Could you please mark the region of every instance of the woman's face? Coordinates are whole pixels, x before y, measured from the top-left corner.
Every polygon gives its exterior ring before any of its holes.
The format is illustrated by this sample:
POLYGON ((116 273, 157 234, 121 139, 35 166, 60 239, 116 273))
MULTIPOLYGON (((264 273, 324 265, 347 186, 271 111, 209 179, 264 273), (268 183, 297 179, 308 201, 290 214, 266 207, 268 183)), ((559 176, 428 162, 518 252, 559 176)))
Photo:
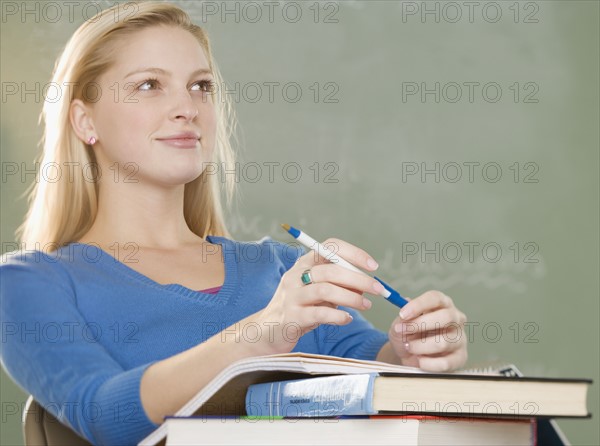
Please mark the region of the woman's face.
POLYGON ((115 64, 98 79, 102 94, 99 100, 92 107, 93 122, 99 142, 94 147, 101 163, 106 163, 113 177, 115 166, 126 171, 134 181, 148 181, 167 186, 184 184, 197 178, 211 160, 216 138, 216 113, 210 91, 214 81, 205 52, 193 35, 179 28, 156 26, 136 33, 117 49, 115 64))

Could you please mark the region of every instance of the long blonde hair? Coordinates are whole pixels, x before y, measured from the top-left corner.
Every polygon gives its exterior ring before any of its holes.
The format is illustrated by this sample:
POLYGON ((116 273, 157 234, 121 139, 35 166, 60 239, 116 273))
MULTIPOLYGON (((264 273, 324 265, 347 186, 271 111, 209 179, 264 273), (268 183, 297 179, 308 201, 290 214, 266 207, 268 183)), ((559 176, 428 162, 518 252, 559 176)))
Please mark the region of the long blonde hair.
MULTIPOLYGON (((96 158, 91 146, 82 142, 75 134, 69 118, 70 103, 77 98, 85 101, 85 88, 94 83, 113 63, 115 49, 124 37, 146 28, 158 25, 176 26, 191 33, 204 48, 216 85, 223 85, 222 77, 213 59, 207 34, 202 28, 192 23, 187 13, 175 5, 147 1, 127 4, 129 9, 125 11, 125 5, 117 4, 89 19, 73 34, 55 65, 51 84, 60 86, 63 93, 57 101, 45 101, 40 119, 45 125, 42 141, 43 151, 37 158, 41 167, 58 165, 63 172, 66 165, 72 168, 68 181, 48 181, 40 174, 27 191, 29 208, 24 221, 14 234, 23 246, 36 245, 31 249, 40 249, 38 244, 46 251, 53 251, 82 237, 90 228, 96 217, 98 206, 98 183, 85 177, 84 169, 97 165, 96 158)), ((205 170, 199 177, 184 186, 184 217, 189 228, 199 236, 213 235, 231 237, 225 225, 219 180, 214 172, 205 170)), ((235 138, 236 121, 230 99, 217 88, 213 98, 217 115, 216 145, 213 160, 218 165, 231 166, 236 162, 230 141, 235 138)), ((224 185, 228 205, 234 196, 235 179, 227 174, 224 185)))

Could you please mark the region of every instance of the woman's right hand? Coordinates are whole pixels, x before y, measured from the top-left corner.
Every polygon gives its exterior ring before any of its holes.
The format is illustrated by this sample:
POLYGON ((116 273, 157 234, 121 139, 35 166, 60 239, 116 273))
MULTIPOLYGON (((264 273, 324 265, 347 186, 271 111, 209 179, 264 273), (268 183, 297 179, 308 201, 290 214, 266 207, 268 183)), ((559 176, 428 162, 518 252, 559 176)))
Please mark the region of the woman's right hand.
MULTIPOLYGON (((336 307, 343 306, 365 311, 371 307, 371 303, 362 293, 378 294, 384 287, 372 277, 355 272, 326 260, 312 250, 297 260, 294 266, 284 273, 277 289, 269 304, 252 318, 261 328, 265 336, 261 336, 260 342, 264 343, 266 354, 287 353, 293 349, 301 336, 322 324, 345 325, 351 322, 353 317, 347 312, 336 307), (302 274, 310 269, 312 283, 304 285, 301 278, 302 274)), ((332 238, 322 243, 329 249, 358 268, 374 271, 378 266, 369 254, 363 250, 342 240, 332 238)))

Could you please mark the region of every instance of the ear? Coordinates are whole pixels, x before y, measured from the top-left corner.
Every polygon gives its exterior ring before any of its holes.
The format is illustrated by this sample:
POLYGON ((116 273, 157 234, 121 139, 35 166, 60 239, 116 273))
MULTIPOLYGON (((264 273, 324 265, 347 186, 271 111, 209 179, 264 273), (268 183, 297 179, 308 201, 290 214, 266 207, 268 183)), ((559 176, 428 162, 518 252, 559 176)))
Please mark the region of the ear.
POLYGON ((79 138, 86 144, 91 136, 95 136, 97 139, 97 133, 93 124, 92 112, 91 108, 79 99, 74 99, 70 105, 69 116, 74 131, 79 138))

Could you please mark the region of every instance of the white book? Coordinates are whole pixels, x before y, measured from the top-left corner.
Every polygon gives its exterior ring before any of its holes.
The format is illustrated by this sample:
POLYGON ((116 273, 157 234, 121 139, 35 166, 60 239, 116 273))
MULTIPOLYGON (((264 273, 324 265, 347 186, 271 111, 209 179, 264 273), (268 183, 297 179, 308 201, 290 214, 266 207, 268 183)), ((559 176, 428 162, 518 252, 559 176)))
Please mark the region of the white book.
POLYGON ((304 446, 308 445, 339 446, 365 445, 374 446, 413 446, 417 445, 440 446, 475 446, 536 445, 535 420, 512 421, 491 419, 420 417, 413 416, 403 417, 374 416, 370 418, 314 419, 249 419, 188 417, 184 418, 169 418, 165 421, 168 430, 166 446, 196 446, 200 445, 223 446, 304 446))

